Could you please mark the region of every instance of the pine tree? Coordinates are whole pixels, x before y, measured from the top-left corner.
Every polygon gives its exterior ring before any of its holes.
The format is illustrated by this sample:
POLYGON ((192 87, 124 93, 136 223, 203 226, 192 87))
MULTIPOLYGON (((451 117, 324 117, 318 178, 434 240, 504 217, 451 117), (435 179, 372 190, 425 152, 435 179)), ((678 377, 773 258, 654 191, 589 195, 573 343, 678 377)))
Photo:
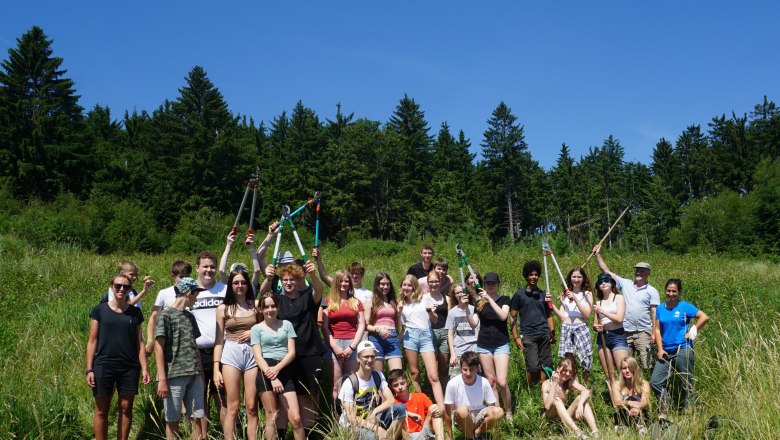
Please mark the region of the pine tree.
POLYGON ((62 69, 63 59, 53 56, 52 42, 40 27, 34 26, 17 40, 17 47, 8 50, 9 58, 1 63, 0 80, 0 148, 4 152, 0 158, 0 174, 10 176, 12 189, 16 195, 50 198, 63 190, 82 195, 89 190, 84 170, 90 168, 89 158, 81 137, 83 126, 82 108, 78 103, 79 96, 75 94, 74 82, 64 76, 67 71, 62 69))

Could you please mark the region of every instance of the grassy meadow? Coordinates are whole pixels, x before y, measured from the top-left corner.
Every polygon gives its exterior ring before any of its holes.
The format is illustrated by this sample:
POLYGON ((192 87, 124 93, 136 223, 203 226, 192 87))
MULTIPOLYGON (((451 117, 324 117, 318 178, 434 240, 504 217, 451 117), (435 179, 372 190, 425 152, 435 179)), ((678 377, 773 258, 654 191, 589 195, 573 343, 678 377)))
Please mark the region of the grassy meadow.
MULTIPOLYGON (((103 295, 120 259, 131 258, 140 268, 140 276, 150 275, 157 281, 152 293, 143 300, 144 315, 148 317, 157 291, 170 284, 169 269, 172 261, 180 257, 194 263, 195 252, 189 255, 96 255, 58 244, 46 249, 32 249, 16 237, 0 236, 0 372, 0 438, 75 439, 92 437, 93 396, 84 381, 84 354, 89 322, 88 313, 103 295)), ((635 261, 648 261, 654 266, 650 282, 661 291, 666 278, 680 277, 684 284, 683 298, 698 306, 712 317, 696 344, 696 387, 700 401, 694 409, 674 416, 685 438, 702 438, 709 418, 718 415, 721 427, 716 438, 775 438, 780 428, 780 377, 778 337, 780 264, 754 259, 737 260, 715 255, 625 254, 604 250, 606 261, 615 272, 630 277, 635 261)), ((365 283, 369 288, 378 270, 390 272, 397 287, 408 265, 418 260, 418 245, 364 240, 339 249, 324 246, 321 251, 331 272, 357 259, 367 267, 365 283)), ((525 387, 522 354, 513 350, 510 379, 515 407, 513 424, 504 423, 501 428, 504 438, 565 437, 559 425, 546 423, 537 416, 541 401, 535 388, 532 392, 525 387)), ((511 295, 524 284, 520 270, 525 259, 541 259, 538 247, 515 246, 495 249, 486 244, 463 244, 464 249, 479 272, 495 271, 502 277, 501 293, 511 295)), ((159 415, 162 409, 153 397, 155 387, 151 383, 136 397, 132 438, 161 438, 159 415)), ((612 438, 611 410, 603 397, 606 388, 600 368, 595 361, 593 403, 604 438, 612 438)), ((450 274, 458 279, 453 242, 435 243, 437 254, 451 261, 450 274)), ((556 255, 564 272, 585 260, 582 254, 556 255)), ((244 248, 236 245, 232 261, 249 261, 244 248)), ((550 283, 556 290, 561 286, 550 260, 550 283)), ((598 270, 594 260, 588 270, 592 278, 598 270)), ((112 414, 110 436, 115 431, 116 415, 112 414)), ((210 249, 219 255, 223 248, 210 249)))

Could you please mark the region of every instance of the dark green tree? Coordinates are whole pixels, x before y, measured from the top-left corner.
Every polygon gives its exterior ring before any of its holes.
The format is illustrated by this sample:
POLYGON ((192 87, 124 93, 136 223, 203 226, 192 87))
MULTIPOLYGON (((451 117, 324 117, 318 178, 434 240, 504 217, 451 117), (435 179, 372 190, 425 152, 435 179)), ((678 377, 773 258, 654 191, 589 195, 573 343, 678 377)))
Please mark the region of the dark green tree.
POLYGON ((675 147, 675 152, 679 158, 684 182, 683 184, 687 193, 686 203, 708 196, 714 195, 716 191, 714 155, 699 125, 691 125, 678 137, 675 147))

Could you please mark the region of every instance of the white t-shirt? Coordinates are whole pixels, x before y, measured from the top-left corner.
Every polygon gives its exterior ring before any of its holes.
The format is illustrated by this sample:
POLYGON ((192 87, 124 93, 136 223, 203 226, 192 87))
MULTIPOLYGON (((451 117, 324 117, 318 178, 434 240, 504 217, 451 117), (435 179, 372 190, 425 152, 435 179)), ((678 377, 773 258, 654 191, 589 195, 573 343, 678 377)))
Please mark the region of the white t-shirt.
POLYGON ((444 400, 444 404, 453 404, 456 409, 462 405, 466 405, 470 411, 478 411, 486 407, 487 405, 496 403, 496 399, 488 380, 477 374, 474 384, 468 386, 464 383, 462 374, 450 379, 447 385, 444 400))
POLYGON ((403 325, 408 328, 421 329, 427 329, 431 328, 431 324, 427 309, 434 305, 433 300, 429 294, 422 295, 421 301, 414 303, 403 303, 402 316, 401 316, 403 325))
POLYGON ((226 293, 226 285, 218 281, 211 288, 205 291, 200 292, 194 305, 188 310, 195 316, 201 335, 196 341, 198 348, 213 348, 215 344, 216 324, 216 309, 224 300, 226 293))
POLYGON ((354 288, 354 296, 361 301, 365 310, 371 307, 371 305, 373 294, 371 290, 370 290, 363 287, 359 288, 354 288))
POLYGON ((154 303, 154 307, 159 307, 161 311, 168 307, 170 307, 176 299, 174 285, 159 291, 154 303))
MULTIPOLYGON (((368 381, 365 381, 356 375, 358 382, 358 392, 355 396, 353 385, 350 379, 344 380, 339 391, 338 398, 343 403, 355 403, 357 417, 365 418, 376 405, 370 406, 371 400, 378 396, 381 397, 381 390, 384 390, 388 385, 384 376, 381 372, 377 372, 381 379, 379 386, 377 388, 372 374, 368 381)), ((339 422, 341 426, 348 427, 348 422, 345 413, 342 412, 339 422)))

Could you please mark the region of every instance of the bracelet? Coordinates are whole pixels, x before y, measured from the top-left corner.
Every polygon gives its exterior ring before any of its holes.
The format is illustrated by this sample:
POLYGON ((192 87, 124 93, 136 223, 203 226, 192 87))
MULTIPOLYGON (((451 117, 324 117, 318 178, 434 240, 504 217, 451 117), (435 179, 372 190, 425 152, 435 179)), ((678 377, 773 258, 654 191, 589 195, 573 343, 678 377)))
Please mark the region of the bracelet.
POLYGON ((348 347, 348 348, 353 351, 357 348, 353 348, 350 344, 348 347))

